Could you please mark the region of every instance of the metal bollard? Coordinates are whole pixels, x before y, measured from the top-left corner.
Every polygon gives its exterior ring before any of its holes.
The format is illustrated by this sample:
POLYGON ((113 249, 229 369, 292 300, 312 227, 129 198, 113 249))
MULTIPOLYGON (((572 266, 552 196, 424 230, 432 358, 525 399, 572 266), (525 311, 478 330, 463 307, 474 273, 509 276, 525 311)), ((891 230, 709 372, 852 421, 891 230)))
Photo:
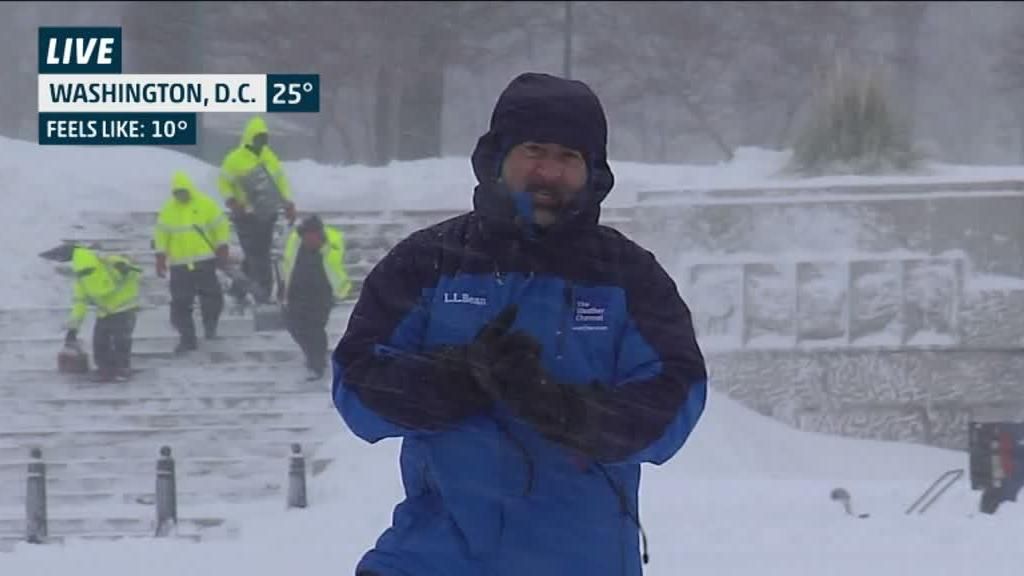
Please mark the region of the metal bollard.
POLYGON ((33 448, 30 453, 31 460, 28 466, 26 501, 26 540, 31 543, 39 544, 44 542, 48 535, 47 520, 46 472, 40 448, 33 448))
POLYGON ((177 525, 176 489, 174 461, 171 454, 171 449, 167 446, 160 448, 160 457, 157 462, 156 469, 156 508, 157 518, 156 537, 165 537, 171 535, 177 525))
POLYGON ((287 508, 307 508, 306 480, 306 465, 300 444, 294 443, 291 448, 292 453, 289 466, 289 480, 287 508))

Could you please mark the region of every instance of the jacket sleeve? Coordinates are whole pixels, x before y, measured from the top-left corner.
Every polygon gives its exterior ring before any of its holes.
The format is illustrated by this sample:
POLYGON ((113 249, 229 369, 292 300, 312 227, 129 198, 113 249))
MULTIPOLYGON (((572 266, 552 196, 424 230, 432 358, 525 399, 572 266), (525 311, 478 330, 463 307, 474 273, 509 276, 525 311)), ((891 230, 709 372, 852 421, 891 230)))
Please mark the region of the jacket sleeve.
POLYGON ((344 335, 332 355, 333 371, 332 397, 337 410, 355 434, 371 443, 389 437, 427 434, 451 427, 481 408, 470 390, 460 389, 460 379, 447 378, 440 362, 435 362, 422 347, 428 316, 428 306, 437 277, 434 261, 436 250, 431 249, 432 236, 417 233, 401 242, 375 266, 366 279, 344 335))
POLYGON ((170 233, 165 222, 164 210, 161 210, 154 228, 153 241, 154 250, 158 253, 164 253, 166 254, 170 238, 170 233))
POLYGON ((218 177, 218 189, 222 198, 226 200, 238 197, 235 180, 236 176, 236 172, 233 168, 234 151, 226 155, 221 165, 218 177))
POLYGON ((299 238, 297 230, 293 229, 288 233, 281 261, 281 277, 286 292, 290 288, 291 282, 291 278, 297 254, 299 238))
POLYGON ((88 300, 84 290, 81 285, 81 283, 76 280, 74 284, 72 304, 65 326, 66 330, 78 330, 84 321, 88 308, 88 300))
POLYGON ((263 153, 266 159, 265 164, 268 172, 273 178, 282 197, 288 201, 293 201, 290 184, 284 172, 279 159, 272 149, 267 148, 263 153))
POLYGON ((645 251, 641 257, 628 259, 625 292, 629 321, 618 346, 615 381, 609 385, 588 388, 566 387, 566 393, 573 396, 569 409, 567 433, 557 440, 603 463, 664 463, 681 448, 702 414, 706 403, 707 374, 704 359, 696 340, 689 309, 678 293, 675 283, 650 253, 645 251))
POLYGON ((344 258, 345 248, 344 237, 339 231, 338 236, 338 241, 336 249, 329 251, 326 274, 327 273, 335 298, 342 300, 346 298, 351 290, 351 282, 344 264, 344 258))
POLYGON ((206 233, 214 247, 217 247, 228 244, 230 240, 230 223, 224 212, 218 204, 211 200, 209 210, 210 218, 206 226, 206 233))

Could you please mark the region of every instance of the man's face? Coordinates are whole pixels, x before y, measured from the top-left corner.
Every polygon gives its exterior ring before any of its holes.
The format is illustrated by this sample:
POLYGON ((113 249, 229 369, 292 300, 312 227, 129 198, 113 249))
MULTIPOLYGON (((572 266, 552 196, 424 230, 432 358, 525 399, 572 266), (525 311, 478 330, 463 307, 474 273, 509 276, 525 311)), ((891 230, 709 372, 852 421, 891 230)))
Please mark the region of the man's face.
POLYGON ((323 243, 323 232, 316 230, 311 230, 303 233, 302 236, 302 242, 304 247, 311 250, 319 250, 323 243))
POLYGON ((582 154, 575 150, 551 143, 539 143, 527 141, 512 148, 504 160, 502 168, 502 179, 512 191, 531 193, 534 207, 534 220, 537 225, 544 227, 549 226, 556 222, 562 209, 570 203, 583 190, 587 180, 587 166, 582 154))
POLYGON ((269 139, 269 135, 266 133, 260 133, 253 136, 252 147, 253 149, 258 152, 265 146, 268 144, 269 139))
POLYGON ((189 190, 184 188, 178 188, 171 191, 174 197, 178 202, 183 204, 189 202, 191 194, 189 190))

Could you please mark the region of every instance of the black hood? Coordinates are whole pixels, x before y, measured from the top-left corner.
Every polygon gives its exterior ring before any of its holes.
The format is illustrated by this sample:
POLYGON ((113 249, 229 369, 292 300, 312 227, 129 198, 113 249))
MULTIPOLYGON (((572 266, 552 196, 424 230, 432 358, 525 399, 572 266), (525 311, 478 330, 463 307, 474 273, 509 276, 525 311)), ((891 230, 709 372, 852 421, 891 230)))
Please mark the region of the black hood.
POLYGON ((517 212, 514 199, 499 181, 501 165, 508 150, 525 141, 556 143, 580 152, 588 163, 588 183, 565 219, 555 227, 570 227, 582 224, 597 224, 600 214, 600 205, 614 185, 614 177, 607 162, 607 121, 599 99, 585 83, 540 73, 525 73, 514 79, 499 97, 491 118, 489 131, 480 138, 472 156, 472 164, 478 183, 474 196, 474 206, 477 211, 495 218, 513 220, 517 212))

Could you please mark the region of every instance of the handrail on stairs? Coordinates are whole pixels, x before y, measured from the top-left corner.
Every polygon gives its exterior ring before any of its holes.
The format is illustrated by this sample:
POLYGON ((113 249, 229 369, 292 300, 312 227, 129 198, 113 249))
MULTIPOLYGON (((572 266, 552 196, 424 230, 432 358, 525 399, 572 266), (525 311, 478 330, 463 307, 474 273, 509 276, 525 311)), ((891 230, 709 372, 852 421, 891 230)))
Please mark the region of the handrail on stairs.
POLYGON ((964 469, 954 469, 947 471, 938 477, 911 505, 905 512, 908 516, 916 510, 919 515, 923 514, 958 480, 964 475, 964 469), (945 481, 945 484, 932 495, 933 490, 945 481), (931 494, 931 498, 925 501, 931 494))

